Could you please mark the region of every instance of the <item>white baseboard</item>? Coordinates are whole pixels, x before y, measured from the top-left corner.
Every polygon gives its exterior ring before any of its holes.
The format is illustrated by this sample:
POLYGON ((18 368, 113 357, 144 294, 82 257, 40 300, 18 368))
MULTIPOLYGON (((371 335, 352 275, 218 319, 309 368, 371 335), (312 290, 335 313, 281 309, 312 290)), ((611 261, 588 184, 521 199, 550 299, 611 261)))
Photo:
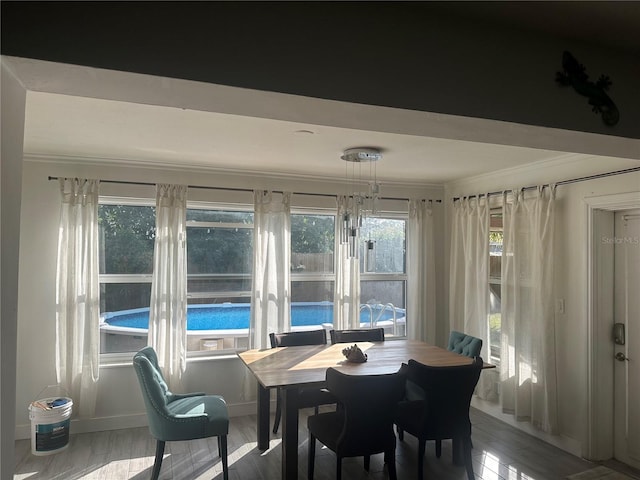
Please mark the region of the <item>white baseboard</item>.
POLYGON ((582 458, 582 445, 578 440, 562 435, 552 435, 536 429, 529 423, 516 421, 512 415, 503 413, 499 405, 495 403, 485 401, 474 396, 472 400, 471 406, 518 429, 569 453, 582 458))
MULTIPOLYGON (((145 413, 124 415, 86 419, 71 419, 70 434, 115 430, 139 427, 143 427, 148 425, 147 418, 145 413)), ((247 402, 232 405, 228 405, 229 417, 235 417, 256 414, 256 402, 247 402)), ((31 424, 16 425, 15 436, 15 440, 28 439, 31 437, 31 424)), ((274 411, 274 404, 270 410, 274 411)))

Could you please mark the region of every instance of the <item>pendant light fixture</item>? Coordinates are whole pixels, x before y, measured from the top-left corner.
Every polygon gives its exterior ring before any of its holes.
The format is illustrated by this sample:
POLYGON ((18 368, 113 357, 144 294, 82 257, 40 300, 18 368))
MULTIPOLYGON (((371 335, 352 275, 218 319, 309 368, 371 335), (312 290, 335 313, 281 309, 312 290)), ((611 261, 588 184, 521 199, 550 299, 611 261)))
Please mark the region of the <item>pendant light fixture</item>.
MULTIPOLYGON (((377 205, 380 189, 377 179, 376 162, 383 158, 380 149, 372 147, 355 147, 344 151, 341 159, 347 162, 345 175, 347 184, 350 190, 347 194, 347 206, 342 218, 341 242, 349 245, 349 258, 359 258, 359 234, 365 217, 377 213, 377 205)), ((374 243, 369 239, 367 246, 374 243)), ((367 250, 367 254, 373 254, 367 250)))

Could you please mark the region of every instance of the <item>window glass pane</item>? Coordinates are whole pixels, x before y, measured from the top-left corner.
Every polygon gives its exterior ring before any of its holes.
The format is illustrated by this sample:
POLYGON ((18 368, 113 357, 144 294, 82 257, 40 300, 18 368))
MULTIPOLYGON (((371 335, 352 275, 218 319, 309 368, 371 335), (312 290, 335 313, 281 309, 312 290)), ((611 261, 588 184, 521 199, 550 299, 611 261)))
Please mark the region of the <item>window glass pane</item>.
POLYGON ((100 343, 100 353, 136 352, 147 344, 148 315, 151 287, 151 283, 102 283, 100 297, 101 306, 100 343))
POLYGON ((333 302, 334 290, 334 280, 318 281, 297 281, 292 278, 291 285, 291 296, 292 302, 333 302))
POLYGON ((101 313, 149 307, 151 287, 151 282, 147 283, 101 283, 100 288, 100 300, 101 306, 100 311, 101 313))
POLYGON ((333 324, 333 305, 334 283, 332 280, 320 281, 296 281, 292 280, 291 285, 292 293, 291 316, 292 330, 305 329, 309 329, 315 327, 320 328, 324 325, 329 326, 333 324))
POLYGON ((376 218, 368 217, 364 220, 360 235, 361 240, 360 249, 361 272, 390 273, 405 273, 405 262, 406 246, 405 241, 406 221, 402 219, 376 218))
POLYGON ((291 273, 332 273, 334 262, 333 256, 335 228, 335 215, 330 215, 291 214, 291 273))
POLYGON ((361 283, 361 299, 360 318, 362 326, 367 327, 373 319, 374 326, 381 326, 385 328, 385 335, 406 336, 406 311, 405 307, 406 291, 406 280, 363 280, 361 283))
POLYGON ((100 252, 100 274, 152 274, 153 262, 153 253, 155 237, 155 207, 145 206, 119 205, 99 205, 98 211, 100 252))
POLYGON ((187 250, 188 274, 238 274, 243 273, 250 274, 252 270, 253 244, 253 230, 242 228, 226 228, 221 226, 201 228, 197 227, 187 227, 187 250))
POLYGON ((251 276, 250 275, 226 275, 222 276, 202 275, 188 275, 188 289, 189 303, 214 303, 235 302, 237 297, 241 297, 241 302, 245 302, 250 297, 251 285, 251 276), (238 292, 245 292, 247 295, 239 295, 238 292))

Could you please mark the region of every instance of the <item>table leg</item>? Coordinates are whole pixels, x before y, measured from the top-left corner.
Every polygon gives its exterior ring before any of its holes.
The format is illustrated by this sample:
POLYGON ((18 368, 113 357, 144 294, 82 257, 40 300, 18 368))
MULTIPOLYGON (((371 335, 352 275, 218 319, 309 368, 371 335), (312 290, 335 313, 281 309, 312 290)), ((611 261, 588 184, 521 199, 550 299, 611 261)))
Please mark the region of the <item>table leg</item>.
POLYGON ((298 476, 298 390, 295 388, 286 388, 282 400, 282 480, 297 480, 298 476))
POLYGON ((269 449, 270 415, 270 391, 258 382, 257 395, 257 435, 258 449, 262 451, 269 449))

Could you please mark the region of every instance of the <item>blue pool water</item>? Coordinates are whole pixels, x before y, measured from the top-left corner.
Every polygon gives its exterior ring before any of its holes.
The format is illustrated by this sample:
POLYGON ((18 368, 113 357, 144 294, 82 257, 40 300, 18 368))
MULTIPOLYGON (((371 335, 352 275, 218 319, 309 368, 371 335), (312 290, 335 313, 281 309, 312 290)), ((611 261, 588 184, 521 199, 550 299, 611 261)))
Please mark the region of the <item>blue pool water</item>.
MULTIPOLYGON (((189 305, 187 315, 187 330, 211 330, 244 329, 249 328, 250 304, 223 304, 189 305)), ((292 304, 291 310, 292 326, 307 326, 320 325, 324 323, 333 323, 333 304, 328 302, 302 302, 292 304)), ((149 308, 141 308, 132 310, 104 313, 104 321, 113 326, 147 329, 149 321, 149 308)), ((374 312, 374 318, 378 321, 389 320, 393 318, 393 314, 389 308, 378 318, 382 306, 373 306, 374 312)), ((368 309, 362 309, 361 314, 361 322, 370 322, 370 314, 368 309)), ((396 309, 396 318, 404 317, 404 309, 396 309)))

